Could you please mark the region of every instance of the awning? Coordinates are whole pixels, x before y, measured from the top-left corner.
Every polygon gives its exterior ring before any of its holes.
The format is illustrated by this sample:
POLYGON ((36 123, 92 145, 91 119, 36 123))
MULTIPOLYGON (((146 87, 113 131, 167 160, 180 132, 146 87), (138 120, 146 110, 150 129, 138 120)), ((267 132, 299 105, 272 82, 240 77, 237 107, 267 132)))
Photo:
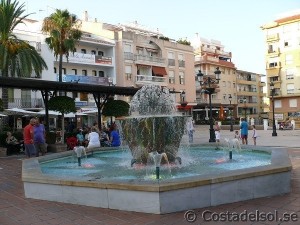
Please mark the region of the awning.
POLYGON ((185 106, 177 105, 177 109, 179 109, 188 110, 192 108, 194 106, 188 105, 185 106))
POLYGON ((160 67, 152 66, 153 73, 156 75, 161 75, 162 76, 167 75, 166 69, 164 67, 160 67))

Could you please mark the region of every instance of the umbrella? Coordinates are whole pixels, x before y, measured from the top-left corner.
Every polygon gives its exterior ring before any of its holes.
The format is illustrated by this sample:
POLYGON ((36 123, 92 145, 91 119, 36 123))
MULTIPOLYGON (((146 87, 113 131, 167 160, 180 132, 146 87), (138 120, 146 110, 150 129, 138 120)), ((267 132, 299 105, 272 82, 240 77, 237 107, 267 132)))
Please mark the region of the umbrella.
POLYGON ((38 114, 36 112, 24 110, 25 109, 14 108, 10 108, 12 109, 5 109, 6 113, 10 115, 29 115, 32 114, 30 115, 38 114))
MULTIPOLYGON (((75 112, 77 113, 69 113, 64 115, 65 118, 73 117, 78 116, 86 115, 86 114, 79 112, 75 112)), ((59 116, 63 115, 61 113, 57 111, 50 110, 48 112, 50 117, 51 116, 59 116)), ((45 110, 41 110, 43 111, 40 111, 36 114, 41 115, 45 115, 45 110)))

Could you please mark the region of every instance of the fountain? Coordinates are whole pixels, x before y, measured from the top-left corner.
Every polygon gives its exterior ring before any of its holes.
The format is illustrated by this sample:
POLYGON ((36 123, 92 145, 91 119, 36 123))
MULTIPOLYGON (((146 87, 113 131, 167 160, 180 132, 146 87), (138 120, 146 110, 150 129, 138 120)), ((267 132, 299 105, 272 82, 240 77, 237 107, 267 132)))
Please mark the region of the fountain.
POLYGON ((180 115, 176 112, 175 103, 173 99, 170 95, 167 90, 162 91, 160 87, 155 85, 147 85, 149 86, 144 86, 136 93, 131 102, 130 110, 131 116, 124 119, 121 122, 123 136, 131 151, 133 157, 131 165, 138 163, 146 164, 150 152, 165 153, 167 159, 162 162, 163 164, 167 161, 174 163, 176 160, 180 162, 182 160, 178 158, 177 154, 185 128, 187 117, 180 115))
POLYGON ((256 198, 288 193, 290 189, 291 164, 286 149, 282 148, 271 149, 266 147, 243 146, 242 151, 237 143, 233 141, 226 141, 227 149, 236 150, 232 160, 229 159, 226 151, 214 151, 214 146, 208 143, 199 145, 195 144, 190 146, 189 157, 186 156, 186 146, 181 142, 188 139, 184 129, 187 117, 176 114, 175 103, 167 92, 162 91, 158 86, 145 86, 133 98, 131 106, 131 115, 120 122, 126 151, 111 147, 95 149, 84 161, 76 163, 72 158, 74 153, 70 151, 33 158, 22 161, 22 178, 24 185, 25 197, 105 208, 160 214, 212 206, 256 198))

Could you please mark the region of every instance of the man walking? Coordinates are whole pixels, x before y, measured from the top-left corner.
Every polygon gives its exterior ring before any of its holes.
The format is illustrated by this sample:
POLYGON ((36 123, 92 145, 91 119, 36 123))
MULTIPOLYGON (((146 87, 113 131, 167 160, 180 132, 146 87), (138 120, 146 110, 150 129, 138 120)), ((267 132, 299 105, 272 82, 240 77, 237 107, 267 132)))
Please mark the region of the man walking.
POLYGON ((34 130, 35 120, 36 119, 32 118, 27 126, 26 125, 23 131, 24 144, 25 148, 25 153, 28 158, 29 158, 36 155, 36 152, 34 144, 34 130))
POLYGON ((37 158, 39 155, 39 153, 40 151, 43 157, 47 151, 46 143, 45 139, 46 135, 45 128, 43 124, 41 124, 39 118, 36 118, 36 120, 34 128, 34 143, 36 151, 36 154, 37 158))
POLYGON ((242 121, 240 126, 241 130, 241 135, 242 143, 247 145, 248 143, 248 124, 245 118, 242 118, 242 121))

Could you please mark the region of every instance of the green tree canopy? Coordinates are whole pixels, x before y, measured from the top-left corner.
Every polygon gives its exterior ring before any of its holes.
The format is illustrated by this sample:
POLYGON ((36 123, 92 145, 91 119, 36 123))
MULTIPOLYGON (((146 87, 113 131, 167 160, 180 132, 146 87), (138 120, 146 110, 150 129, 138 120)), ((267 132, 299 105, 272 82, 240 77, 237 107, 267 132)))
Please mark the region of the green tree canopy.
POLYGON ((48 106, 49 110, 57 111, 63 114, 64 115, 71 112, 75 113, 76 111, 75 102, 73 98, 66 96, 58 96, 51 98, 48 103, 48 106))
POLYGON ((63 56, 64 54, 68 60, 69 53, 75 51, 76 44, 80 39, 83 33, 79 30, 80 22, 75 15, 70 14, 68 10, 62 10, 56 9, 56 11, 49 16, 49 17, 44 18, 42 28, 43 33, 50 35, 45 40, 49 47, 53 51, 56 58, 59 57, 59 81, 62 82, 62 64, 63 56))
POLYGON ((129 107, 130 107, 128 103, 122 100, 108 100, 105 104, 102 113, 105 116, 115 116, 113 117, 128 116, 129 114, 129 107))

